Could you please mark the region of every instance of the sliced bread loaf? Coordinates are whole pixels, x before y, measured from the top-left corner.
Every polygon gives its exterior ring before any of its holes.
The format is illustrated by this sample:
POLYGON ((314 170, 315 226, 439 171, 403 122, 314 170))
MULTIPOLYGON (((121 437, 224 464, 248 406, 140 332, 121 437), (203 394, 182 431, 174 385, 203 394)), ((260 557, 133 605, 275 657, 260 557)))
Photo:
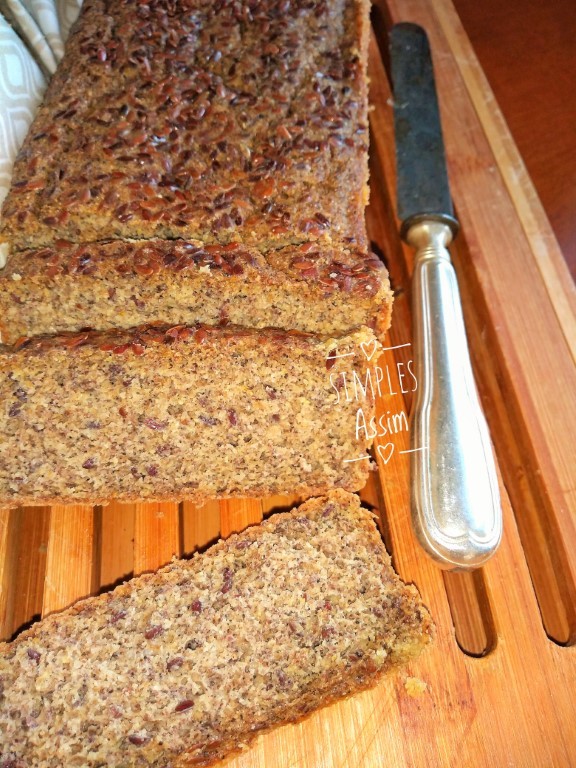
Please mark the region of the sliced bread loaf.
POLYGON ((0 259, 7 256, 6 270, 0 270, 0 328, 4 343, 13 343, 18 336, 138 325, 144 322, 217 323, 224 319, 249 327, 271 326, 335 335, 368 324, 381 336, 388 327, 392 296, 384 264, 370 254, 363 215, 368 196, 367 50, 369 27, 368 0, 221 3, 153 0, 149 2, 87 0, 67 42, 66 51, 15 163, 12 187, 3 205, 0 226, 0 259))

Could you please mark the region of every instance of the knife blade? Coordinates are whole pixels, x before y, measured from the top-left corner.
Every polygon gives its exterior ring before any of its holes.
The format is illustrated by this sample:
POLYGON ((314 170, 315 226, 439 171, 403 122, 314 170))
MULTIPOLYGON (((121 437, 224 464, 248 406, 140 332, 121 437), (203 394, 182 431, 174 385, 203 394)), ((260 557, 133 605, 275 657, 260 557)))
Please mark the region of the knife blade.
POLYGON ((390 36, 390 55, 393 92, 397 174, 397 201, 401 237, 415 249, 412 296, 414 363, 418 383, 410 419, 411 449, 411 514, 414 531, 425 551, 442 567, 449 570, 471 570, 484 564, 496 551, 502 537, 502 517, 496 469, 487 425, 480 404, 472 370, 457 280, 448 249, 458 230, 450 193, 434 74, 428 38, 424 29, 412 23, 399 23, 392 28, 390 36))

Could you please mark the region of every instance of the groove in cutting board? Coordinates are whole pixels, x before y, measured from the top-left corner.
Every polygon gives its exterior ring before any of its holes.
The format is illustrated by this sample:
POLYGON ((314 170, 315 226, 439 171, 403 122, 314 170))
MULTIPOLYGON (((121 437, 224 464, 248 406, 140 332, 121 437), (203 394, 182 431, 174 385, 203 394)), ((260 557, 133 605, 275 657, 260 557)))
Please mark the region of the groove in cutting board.
POLYGON ((94 556, 94 510, 92 506, 84 505, 53 505, 51 510, 46 561, 46 566, 42 606, 42 616, 66 608, 80 598, 94 593, 98 587, 94 556))
POLYGON ((233 533, 239 532, 250 525, 260 523, 263 517, 263 509, 261 499, 247 499, 225 499, 220 502, 220 528, 222 538, 227 538, 233 533))
POLYGON ((6 640, 11 637, 15 629, 12 619, 13 614, 14 582, 13 574, 16 555, 15 522, 15 509, 2 508, 0 512, 0 640, 6 640))
POLYGON ((10 564, 4 577, 4 583, 1 588, 4 596, 0 600, 0 612, 2 613, 0 637, 8 638, 39 617, 42 609, 42 593, 46 563, 46 555, 50 516, 50 507, 20 507, 4 511, 9 517, 6 546, 11 553, 10 564))
POLYGON ((100 565, 100 587, 110 588, 132 577, 134 573, 134 520, 135 504, 113 502, 101 508, 99 517, 100 523, 100 532, 98 540, 100 545, 100 550, 96 556, 100 565))
POLYGON ((134 528, 134 573, 139 574, 146 571, 154 571, 167 564, 175 556, 180 556, 179 509, 179 504, 172 502, 135 503, 134 528))
POLYGON ((463 652, 470 656, 477 657, 485 656, 495 648, 497 639, 492 613, 482 570, 472 572, 445 572, 443 576, 458 645, 463 652))

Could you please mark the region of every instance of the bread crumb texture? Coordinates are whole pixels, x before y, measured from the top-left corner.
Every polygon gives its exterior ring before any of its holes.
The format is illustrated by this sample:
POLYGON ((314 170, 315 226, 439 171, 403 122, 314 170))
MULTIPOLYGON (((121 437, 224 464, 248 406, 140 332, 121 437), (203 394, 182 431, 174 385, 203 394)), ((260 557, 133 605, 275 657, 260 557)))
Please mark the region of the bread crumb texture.
POLYGON ((357 491, 367 482, 370 460, 353 461, 366 454, 371 441, 356 432, 356 414, 360 407, 367 418, 374 416, 374 396, 369 386, 371 369, 364 350, 379 346, 369 328, 336 339, 272 330, 255 331, 236 327, 174 326, 149 325, 128 331, 90 332, 23 339, 16 349, 0 347, 0 434, 0 504, 103 503, 110 500, 191 499, 200 502, 210 498, 283 494, 318 495, 335 486, 357 491), (342 370, 355 375, 359 383, 355 397, 347 399, 337 386, 342 370))
POLYGON ((426 691, 428 686, 426 682, 420 678, 408 676, 404 683, 405 690, 410 697, 415 698, 422 696, 426 691))
POLYGON ((258 732, 299 719, 320 706, 375 683, 382 671, 417 654, 430 640, 433 624, 414 587, 404 585, 394 572, 371 514, 362 508, 356 496, 337 489, 323 498, 313 499, 289 513, 278 514, 188 560, 176 560, 158 572, 138 577, 99 597, 86 599, 62 613, 51 615, 0 648, 0 764, 1 768, 142 767, 208 766, 250 742, 258 732))

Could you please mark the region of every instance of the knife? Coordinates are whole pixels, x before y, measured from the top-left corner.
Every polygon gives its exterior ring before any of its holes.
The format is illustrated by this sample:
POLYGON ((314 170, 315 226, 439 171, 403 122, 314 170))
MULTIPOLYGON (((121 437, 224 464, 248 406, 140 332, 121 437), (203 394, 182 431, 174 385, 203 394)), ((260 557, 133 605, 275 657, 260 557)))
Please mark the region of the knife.
POLYGON ((411 447, 411 514, 414 531, 425 551, 442 567, 449 570, 471 570, 484 564, 496 551, 502 537, 502 517, 496 469, 487 425, 481 409, 471 366, 457 280, 447 248, 459 230, 450 194, 433 68, 427 35, 421 27, 411 23, 399 23, 391 29, 390 46, 397 170, 397 198, 401 237, 415 249, 412 295, 414 362, 418 385, 410 419, 411 447))

